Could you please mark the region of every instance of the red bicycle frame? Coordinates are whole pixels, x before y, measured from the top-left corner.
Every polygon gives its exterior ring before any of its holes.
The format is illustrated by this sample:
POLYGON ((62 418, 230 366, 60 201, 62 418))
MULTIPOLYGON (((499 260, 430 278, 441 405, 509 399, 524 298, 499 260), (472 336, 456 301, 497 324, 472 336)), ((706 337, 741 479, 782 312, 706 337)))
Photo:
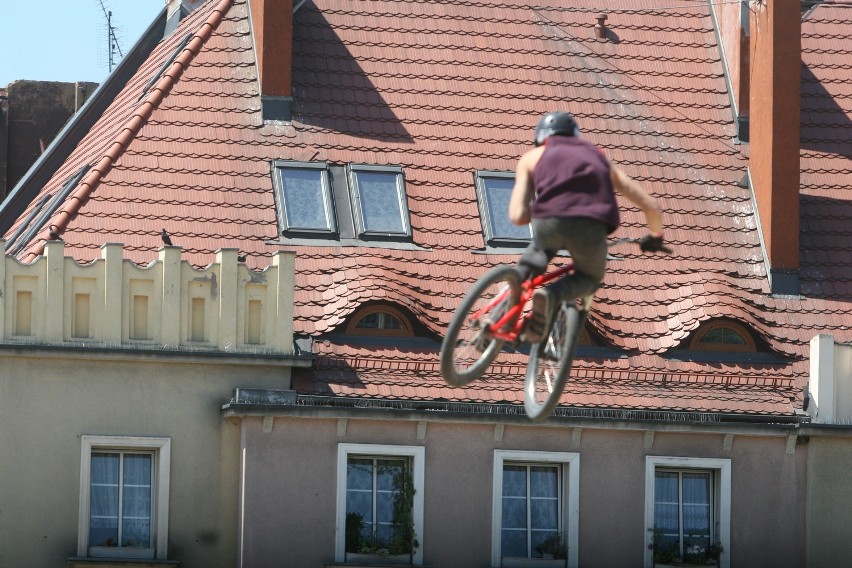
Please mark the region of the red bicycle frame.
MULTIPOLYGON (((489 324, 489 331, 494 338, 504 341, 511 342, 517 341, 522 330, 527 316, 520 314, 536 289, 573 271, 573 263, 569 263, 554 270, 522 282, 518 301, 497 321, 489 324)), ((479 310, 472 315, 472 319, 477 320, 481 318, 483 314, 488 312, 504 300, 508 291, 504 291, 479 310)))

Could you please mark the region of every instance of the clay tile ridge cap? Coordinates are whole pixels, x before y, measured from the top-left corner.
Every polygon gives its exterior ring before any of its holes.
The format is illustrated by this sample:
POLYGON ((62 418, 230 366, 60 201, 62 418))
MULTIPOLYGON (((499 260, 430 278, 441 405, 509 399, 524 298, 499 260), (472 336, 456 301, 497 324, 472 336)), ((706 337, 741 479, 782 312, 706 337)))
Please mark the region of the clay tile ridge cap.
POLYGON ((111 169, 156 109, 209 38, 231 6, 234 0, 221 0, 182 51, 153 87, 101 159, 81 181, 77 188, 66 201, 67 207, 63 207, 37 236, 21 258, 21 262, 31 262, 43 254, 46 242, 51 238, 50 233, 62 234, 70 222, 95 189, 101 180, 111 169))

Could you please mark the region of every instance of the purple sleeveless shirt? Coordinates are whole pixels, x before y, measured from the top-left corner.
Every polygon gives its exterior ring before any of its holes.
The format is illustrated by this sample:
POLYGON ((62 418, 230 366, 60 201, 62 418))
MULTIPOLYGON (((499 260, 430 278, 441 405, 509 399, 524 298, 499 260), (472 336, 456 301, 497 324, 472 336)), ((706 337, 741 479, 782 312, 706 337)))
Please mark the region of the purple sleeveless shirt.
POLYGON ((533 182, 536 194, 531 206, 531 216, 535 218, 558 217, 584 217, 598 220, 607 225, 609 234, 619 226, 619 212, 611 180, 609 162, 597 146, 579 138, 555 135, 548 138, 544 152, 533 170, 533 182))

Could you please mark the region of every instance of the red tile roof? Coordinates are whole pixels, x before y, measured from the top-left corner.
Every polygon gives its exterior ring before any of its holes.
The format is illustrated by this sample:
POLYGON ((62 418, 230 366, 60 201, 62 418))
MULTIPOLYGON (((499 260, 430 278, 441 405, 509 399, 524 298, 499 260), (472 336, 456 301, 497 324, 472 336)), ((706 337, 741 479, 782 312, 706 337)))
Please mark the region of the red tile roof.
MULTIPOLYGON (((801 298, 770 297, 751 191, 738 185, 747 170, 747 146, 732 143, 735 132, 713 23, 707 4, 681 2, 672 8, 602 0, 592 9, 549 0, 427 2, 318 0, 302 5, 294 18, 293 123, 263 123, 246 1, 211 0, 188 17, 152 54, 41 192, 54 193, 83 163, 94 166, 61 208, 17 256, 29 260, 40 253, 50 225, 62 235, 68 252, 82 261, 96 258, 103 242, 124 242, 126 254, 141 264, 155 259, 163 227, 194 265, 207 265, 219 248, 235 247, 248 254, 249 267, 264 268, 277 248, 296 249, 296 332, 316 336, 332 332, 365 301, 382 300, 406 307, 431 331, 441 334, 462 294, 489 266, 515 261, 515 255, 480 253, 484 245, 472 174, 476 170, 513 170, 518 156, 529 146, 532 128, 542 112, 564 108, 576 114, 584 133, 660 199, 666 211, 666 235, 677 251, 672 257, 648 256, 629 248, 617 250, 589 323, 607 343, 632 355, 624 360, 581 363, 571 399, 575 404, 789 414, 808 373, 808 341, 818 333, 832 333, 839 342, 852 342, 852 205, 849 199, 852 96, 849 55, 833 37, 848 37, 851 25, 841 7, 819 6, 803 24, 801 298), (286 245, 278 243, 270 166, 272 159, 400 165, 404 167, 415 251, 372 247, 286 245), (771 349, 791 362, 745 369, 733 363, 676 362, 660 356, 678 346, 702 323, 723 316, 751 325, 771 349), (188 34, 194 36, 150 89, 142 91, 188 34), (596 13, 607 12, 608 39, 594 38, 596 13), (672 388, 654 378, 658 372, 679 378, 672 388), (728 376, 746 381, 733 389, 718 382, 728 376), (607 374, 609 383, 596 383, 598 372, 607 374)), ((388 390, 405 397, 449 396, 433 370, 416 379, 403 370, 399 375, 358 373, 368 389, 329 386, 339 394, 372 396, 388 390)), ((520 389, 498 380, 454 396, 486 401, 517 397, 520 389)), ((640 211, 626 204, 619 236, 641 236, 645 231, 640 211)), ((337 373, 320 367, 314 381, 337 373)), ((26 210, 6 238, 30 215, 26 210)))

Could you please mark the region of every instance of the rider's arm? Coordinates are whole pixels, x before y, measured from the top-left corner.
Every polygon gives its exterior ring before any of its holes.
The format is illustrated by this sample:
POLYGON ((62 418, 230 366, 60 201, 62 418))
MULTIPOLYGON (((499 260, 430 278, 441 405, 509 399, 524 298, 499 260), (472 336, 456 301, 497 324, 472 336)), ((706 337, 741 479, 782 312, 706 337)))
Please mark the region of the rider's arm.
POLYGON ((516 169, 515 178, 515 182, 510 199, 508 215, 511 222, 517 225, 524 225, 529 223, 531 219, 530 214, 530 204, 534 195, 534 190, 532 178, 532 172, 542 152, 544 147, 540 147, 526 153, 520 158, 516 169))
POLYGON ((661 211, 656 199, 641 188, 642 187, 615 165, 611 164, 611 177, 614 189, 641 209, 645 214, 650 233, 655 236, 661 236, 663 227, 661 211))

